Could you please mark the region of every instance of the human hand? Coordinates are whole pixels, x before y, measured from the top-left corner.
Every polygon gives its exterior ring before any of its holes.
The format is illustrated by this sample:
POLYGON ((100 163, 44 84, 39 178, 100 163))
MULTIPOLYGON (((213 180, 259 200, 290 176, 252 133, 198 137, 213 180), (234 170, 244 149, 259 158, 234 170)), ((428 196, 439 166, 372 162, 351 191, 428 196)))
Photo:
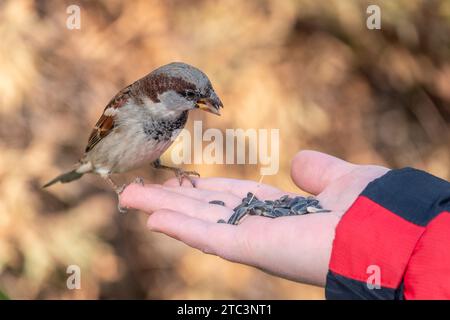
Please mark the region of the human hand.
POLYGON ((143 210, 151 214, 148 220, 148 226, 151 230, 164 233, 206 253, 217 255, 225 259, 257 267, 269 273, 300 282, 324 286, 331 252, 335 229, 340 219, 369 182, 385 174, 389 169, 378 166, 352 164, 326 154, 313 151, 302 151, 295 156, 291 168, 291 176, 296 185, 303 190, 317 196, 322 206, 332 212, 282 217, 274 219, 256 216, 247 216, 238 226, 216 223, 220 219, 227 220, 232 214, 234 209, 249 192, 253 192, 260 200, 276 199, 286 194, 291 194, 270 186, 251 181, 221 178, 195 178, 196 189, 189 184, 178 186, 178 181, 174 179, 170 180, 163 185, 150 185, 142 186, 135 184, 128 186, 121 195, 121 206, 143 210), (212 200, 220 200, 226 203, 225 207, 207 203, 212 200))

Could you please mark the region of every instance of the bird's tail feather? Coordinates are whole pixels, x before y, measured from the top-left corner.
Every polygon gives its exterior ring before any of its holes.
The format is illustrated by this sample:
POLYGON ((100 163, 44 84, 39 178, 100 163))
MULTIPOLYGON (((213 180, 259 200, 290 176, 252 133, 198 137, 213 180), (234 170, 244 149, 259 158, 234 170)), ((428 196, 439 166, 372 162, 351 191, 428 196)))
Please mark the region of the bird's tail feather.
POLYGON ((77 169, 75 169, 69 172, 65 173, 64 173, 58 176, 43 186, 43 188, 49 187, 50 186, 58 182, 65 183, 72 182, 70 181, 76 180, 82 177, 83 175, 83 173, 81 173, 77 172, 77 169))

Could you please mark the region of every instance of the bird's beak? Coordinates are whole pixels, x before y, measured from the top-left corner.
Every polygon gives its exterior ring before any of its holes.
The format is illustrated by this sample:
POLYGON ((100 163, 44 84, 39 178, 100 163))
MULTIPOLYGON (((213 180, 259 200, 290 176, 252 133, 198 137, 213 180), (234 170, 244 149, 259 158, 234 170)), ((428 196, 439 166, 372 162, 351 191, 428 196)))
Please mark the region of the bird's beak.
POLYGON ((207 98, 202 98, 197 101, 197 105, 199 109, 215 114, 220 116, 220 112, 219 109, 224 107, 221 101, 215 92, 212 92, 210 96, 207 98))

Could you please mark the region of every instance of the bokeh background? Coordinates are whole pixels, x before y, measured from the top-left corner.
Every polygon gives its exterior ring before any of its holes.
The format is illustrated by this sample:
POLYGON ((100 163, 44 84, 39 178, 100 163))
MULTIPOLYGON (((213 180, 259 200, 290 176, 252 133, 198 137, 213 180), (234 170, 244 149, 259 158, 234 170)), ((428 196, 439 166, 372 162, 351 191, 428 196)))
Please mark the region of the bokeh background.
MULTIPOLYGON (((269 1, 143 1, 51 1, 3 0, 0 4, 0 291, 14 299, 133 298, 241 298, 320 299, 324 297, 323 289, 279 279, 252 268, 227 262, 219 258, 203 254, 167 237, 145 230, 145 213, 117 214, 115 194, 96 176, 88 176, 69 185, 58 185, 43 191, 41 185, 62 171, 71 168, 81 155, 91 129, 107 102, 117 91, 160 65, 173 61, 184 61, 197 66, 208 74, 225 105, 222 118, 199 112, 191 112, 188 129, 194 119, 203 119, 204 127, 229 128, 279 128, 281 138, 280 173, 263 181, 291 191, 298 191, 289 179, 290 160, 298 150, 307 148, 319 150, 359 163, 375 163, 392 167, 415 166, 445 179, 450 179, 450 0, 328 1, 299 0, 269 1), (366 29, 366 9, 369 4, 379 4, 382 15, 382 30, 366 29), (81 266, 81 290, 67 290, 66 285, 66 267, 72 264, 81 266), (81 30, 66 29, 67 7, 72 4, 81 6, 81 30)), ((259 180, 258 165, 192 165, 185 168, 200 171, 203 176, 225 176, 259 180)), ((149 181, 162 182, 171 175, 146 168, 138 172, 149 181)), ((122 177, 126 181, 138 173, 122 177)))

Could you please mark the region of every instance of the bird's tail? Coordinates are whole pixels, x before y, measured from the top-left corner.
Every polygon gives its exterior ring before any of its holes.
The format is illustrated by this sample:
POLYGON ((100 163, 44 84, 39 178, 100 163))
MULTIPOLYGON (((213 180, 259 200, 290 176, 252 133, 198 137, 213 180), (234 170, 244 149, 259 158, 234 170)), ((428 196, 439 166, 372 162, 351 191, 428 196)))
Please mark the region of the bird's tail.
POLYGON ((62 174, 53 179, 43 186, 43 188, 49 187, 50 186, 58 182, 65 183, 72 182, 70 181, 76 180, 82 177, 84 173, 80 173, 76 171, 78 170, 76 169, 73 170, 62 174))

